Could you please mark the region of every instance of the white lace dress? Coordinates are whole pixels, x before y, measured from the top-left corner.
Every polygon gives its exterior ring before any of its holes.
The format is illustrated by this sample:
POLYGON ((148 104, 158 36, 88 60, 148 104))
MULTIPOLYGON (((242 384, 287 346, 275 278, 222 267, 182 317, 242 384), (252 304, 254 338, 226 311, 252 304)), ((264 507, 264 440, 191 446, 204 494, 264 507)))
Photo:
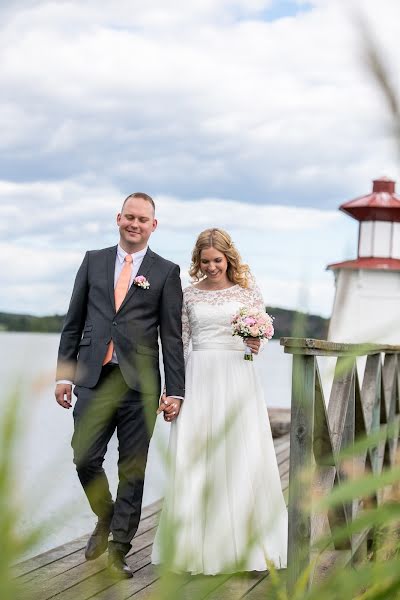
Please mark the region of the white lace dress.
POLYGON ((242 571, 263 571, 267 569, 267 558, 279 568, 286 567, 287 543, 287 512, 283 496, 269 421, 262 390, 251 361, 244 361, 244 341, 231 335, 231 316, 242 306, 253 306, 265 311, 263 299, 255 284, 249 290, 237 285, 224 290, 206 291, 190 286, 184 290, 183 332, 186 366, 186 393, 179 417, 171 426, 169 449, 170 472, 166 495, 152 554, 152 563, 166 562, 171 570, 193 573, 215 574, 242 571))

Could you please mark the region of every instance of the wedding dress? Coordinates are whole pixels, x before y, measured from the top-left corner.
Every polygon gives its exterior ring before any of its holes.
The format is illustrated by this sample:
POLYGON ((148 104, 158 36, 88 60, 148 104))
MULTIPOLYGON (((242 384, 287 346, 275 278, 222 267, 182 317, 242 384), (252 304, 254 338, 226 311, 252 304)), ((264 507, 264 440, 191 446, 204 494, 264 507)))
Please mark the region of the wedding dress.
POLYGON ((267 569, 267 559, 273 562, 278 569, 286 566, 287 544, 287 510, 283 497, 271 430, 262 389, 255 372, 253 362, 244 360, 244 346, 242 338, 232 336, 231 317, 243 306, 266 310, 258 287, 254 283, 247 289, 237 285, 218 291, 201 290, 191 285, 184 290, 183 333, 186 367, 186 392, 179 416, 171 425, 169 448, 169 469, 167 490, 152 553, 152 562, 156 564, 166 562, 172 571, 211 574, 241 571, 263 571, 267 569))

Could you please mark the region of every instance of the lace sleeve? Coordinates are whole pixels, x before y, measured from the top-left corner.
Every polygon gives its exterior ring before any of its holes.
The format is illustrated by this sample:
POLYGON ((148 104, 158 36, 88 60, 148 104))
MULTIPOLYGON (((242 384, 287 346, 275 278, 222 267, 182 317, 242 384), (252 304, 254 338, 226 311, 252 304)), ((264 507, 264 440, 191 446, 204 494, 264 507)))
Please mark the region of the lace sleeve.
POLYGON ((251 288, 251 303, 253 307, 260 311, 266 312, 265 311, 265 304, 262 296, 261 291, 254 281, 254 283, 251 288))
MULTIPOLYGON (((265 303, 260 289, 256 283, 253 278, 252 284, 250 290, 251 305, 259 311, 266 312, 265 303)), ((260 352, 264 349, 268 341, 267 339, 261 339, 260 352)))
POLYGON ((184 359, 186 364, 189 348, 191 337, 191 330, 186 301, 185 296, 183 301, 182 316, 182 337, 184 353, 184 359))

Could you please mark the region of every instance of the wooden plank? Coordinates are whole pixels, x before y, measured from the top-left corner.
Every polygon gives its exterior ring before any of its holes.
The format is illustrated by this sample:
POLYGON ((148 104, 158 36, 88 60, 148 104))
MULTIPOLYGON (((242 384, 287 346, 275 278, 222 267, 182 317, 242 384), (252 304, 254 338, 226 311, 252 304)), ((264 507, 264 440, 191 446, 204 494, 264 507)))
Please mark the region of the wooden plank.
MULTIPOLYGON (((59 593, 53 593, 51 597, 57 596, 57 600, 85 600, 99 594, 107 594, 109 598, 118 599, 119 587, 121 582, 116 583, 106 568, 94 576, 83 579, 69 586, 59 593)), ((138 590, 145 588, 154 575, 154 567, 146 569, 145 573, 142 569, 150 565, 151 545, 133 555, 127 556, 127 562, 134 574, 131 584, 138 590)), ((37 596, 32 596, 32 600, 41 600, 42 596, 39 590, 37 596)))
POLYGON ((290 440, 289 497, 288 566, 288 586, 291 591, 300 574, 309 562, 311 526, 310 512, 303 510, 304 490, 304 482, 300 478, 310 472, 312 461, 312 448, 314 424, 315 376, 315 357, 296 355, 293 358, 292 387, 292 403, 291 408, 292 422, 290 440))
POLYGON ((244 597, 261 581, 267 576, 267 572, 257 573, 250 572, 230 575, 210 576, 195 576, 188 579, 181 586, 178 580, 163 577, 159 580, 154 582, 144 589, 138 594, 133 595, 133 600, 149 600, 157 597, 157 592, 162 590, 162 598, 170 598, 179 597, 180 600, 201 600, 206 598, 208 600, 238 600, 244 597))
POLYGON ((379 405, 379 412, 380 410, 380 399, 381 393, 380 389, 381 369, 381 359, 380 355, 376 355, 367 357, 361 392, 362 403, 363 407, 365 424, 367 433, 369 433, 379 427, 380 420, 379 413, 377 415, 377 405, 379 405))
POLYGON ((282 480, 289 476, 290 465, 289 460, 284 460, 280 465, 279 463, 278 468, 281 480, 282 480))
MULTIPOLYGON (((70 567, 64 563, 63 571, 57 575, 50 578, 37 578, 33 581, 27 583, 24 587, 28 597, 35 592, 39 591, 40 600, 47 600, 57 594, 74 587, 82 581, 92 577, 105 571, 107 563, 106 553, 94 561, 84 561, 70 567)), ((144 550, 149 554, 154 537, 155 527, 139 536, 135 537, 132 542, 132 548, 128 556, 128 558, 135 554, 144 550)))
MULTIPOLYGON (((14 572, 16 577, 20 577, 41 568, 62 558, 81 550, 85 547, 90 534, 87 534, 76 539, 24 561, 15 565, 14 572)), ((142 510, 141 525, 143 522, 142 529, 144 526, 144 520, 158 513, 161 507, 162 502, 159 500, 146 507, 142 510)))
POLYGON ((355 358, 359 356, 363 356, 369 353, 365 352, 357 353, 355 354, 347 352, 333 351, 335 352, 316 349, 307 349, 305 350, 301 348, 286 348, 285 346, 284 353, 294 355, 312 356, 319 357, 347 357, 351 356, 351 357, 355 358))
MULTIPOLYGON (((158 598, 162 598, 164 599, 169 598, 173 599, 176 597, 180 599, 180 591, 184 585, 186 585, 192 578, 192 576, 185 574, 180 575, 176 574, 168 574, 158 578, 150 583, 139 592, 132 594, 128 597, 134 600, 154 600, 158 598)), ((153 573, 157 575, 159 570, 153 568, 153 573)), ((98 599, 96 596, 96 600, 104 600, 102 599, 98 599)), ((110 600, 114 600, 111 597, 110 600)))
POLYGON ((209 596, 213 591, 217 589, 229 579, 230 575, 205 576, 199 575, 197 576, 193 576, 179 591, 179 600, 200 600, 209 596))
POLYGON ((76 539, 29 559, 21 563, 16 564, 13 568, 14 573, 16 577, 21 577, 26 580, 42 570, 45 566, 57 563, 58 561, 84 549, 89 537, 89 533, 76 539))
MULTIPOLYGON (((385 354, 384 363, 382 370, 382 376, 383 398, 382 404, 385 409, 386 415, 386 422, 390 424, 394 422, 396 412, 397 398, 397 374, 398 362, 397 355, 389 354, 385 354)), ((397 444, 393 436, 389 436, 387 443, 387 451, 385 463, 388 466, 394 466, 396 459, 396 448, 397 444)))
POLYGON ((260 573, 239 574, 231 577, 217 589, 207 596, 207 600, 238 600, 242 598, 260 582, 267 576, 267 572, 262 572, 260 573))
POLYGON ((286 448, 282 449, 282 450, 276 457, 278 466, 286 462, 289 467, 290 448, 288 445, 286 448))
POLYGON ((276 453, 276 457, 278 464, 288 459, 290 451, 290 446, 289 442, 283 446, 280 447, 276 453))
POLYGON ((313 451, 315 460, 317 464, 334 466, 335 464, 334 454, 332 446, 330 426, 324 397, 323 388, 317 361, 316 360, 315 367, 316 372, 315 391, 314 418, 314 428, 313 451))
POLYGON ((290 408, 274 408, 268 410, 269 417, 272 434, 275 440, 282 436, 290 433, 290 408))
MULTIPOLYGON (((342 479, 346 479, 346 474, 336 462, 336 456, 342 449, 354 442, 354 432, 355 374, 356 366, 354 358, 347 358, 338 358, 333 381, 328 409, 328 416, 331 434, 331 440, 336 469, 335 478, 335 484, 340 485, 342 479)), ((328 512, 328 517, 331 529, 343 526, 351 521, 352 511, 352 503, 343 504, 339 505, 328 512)), ((336 550, 342 550, 351 547, 351 540, 348 539, 336 545, 336 550)))
POLYGON ((355 362, 353 359, 349 365, 347 358, 338 358, 336 365, 333 383, 331 390, 330 399, 328 407, 328 416, 331 434, 331 441, 334 454, 338 453, 342 447, 342 442, 345 435, 344 431, 346 427, 346 417, 348 410, 349 399, 354 387, 354 376, 355 362))
POLYGON ((395 404, 396 398, 397 368, 397 355, 390 354, 386 354, 384 360, 382 371, 383 389, 383 403, 386 413, 386 422, 390 423, 395 414, 396 410, 395 404))
MULTIPOLYGON (((259 581, 243 596, 243 600, 267 600, 267 599, 276 596, 272 596, 273 586, 270 575, 268 575, 259 581)), ((282 569, 277 572, 278 578, 280 579, 282 584, 286 578, 287 574, 287 569, 282 569)))
POLYGON ((346 565, 350 563, 352 556, 351 550, 326 550, 324 553, 313 556, 316 561, 315 567, 312 574, 312 584, 320 583, 327 577, 333 568, 338 568, 346 565))
MULTIPOLYGON (((336 472, 336 467, 320 465, 316 473, 312 486, 312 495, 318 498, 324 497, 328 495, 332 489, 335 480, 336 472)), ((326 533, 327 515, 325 514, 317 513, 312 515, 311 522, 311 540, 313 543, 326 533)))
MULTIPOLYGON (((121 581, 94 595, 92 598, 96 600, 127 600, 130 598, 134 598, 134 600, 144 599, 145 597, 149 598, 149 594, 145 592, 152 592, 152 584, 158 580, 158 575, 154 566, 149 563, 135 571, 134 577, 132 579, 121 581)), ((80 596, 79 600, 84 600, 84 598, 80 596)))
POLYGON ((276 459, 278 463, 278 464, 286 460, 288 460, 288 457, 290 453, 290 444, 288 441, 285 445, 280 447, 276 453, 276 459))
MULTIPOLYGON (((352 383, 348 400, 342 439, 341 444, 341 450, 345 448, 352 447, 354 446, 355 418, 355 383, 356 365, 354 362, 354 367, 352 371, 352 383)), ((340 470, 340 475, 341 481, 352 478, 354 474, 354 457, 346 460, 346 467, 344 472, 340 470)), ((348 522, 353 521, 353 501, 350 501, 344 504, 348 522)))
POLYGON ((286 434, 286 435, 279 438, 273 440, 274 442, 274 446, 276 451, 282 446, 284 446, 289 443, 290 443, 290 434, 286 434))
POLYGON ((359 356, 363 356, 368 354, 387 353, 400 353, 400 346, 392 345, 365 343, 350 344, 346 343, 340 343, 310 338, 303 338, 281 337, 280 344, 290 351, 294 349, 304 350, 304 355, 309 350, 320 350, 337 356, 344 354, 359 356))
MULTIPOLYGON (((365 437, 367 433, 367 429, 362 401, 361 393, 357 371, 356 369, 355 374, 355 427, 354 436, 355 440, 365 437)), ((372 456, 370 450, 368 449, 353 457, 355 472, 358 474, 372 472, 372 456)), ((353 500, 353 520, 357 517, 361 505, 360 500, 357 498, 353 500)), ((374 496, 372 495, 369 500, 374 503, 374 496)))
MULTIPOLYGON (((86 565, 87 562, 84 556, 84 547, 77 551, 47 565, 23 577, 22 581, 27 584, 34 585, 39 585, 41 581, 45 582, 58 576, 67 571, 71 572, 71 570, 82 565, 86 565)), ((154 529, 158 522, 158 512, 142 520, 137 533, 134 539, 135 541, 133 548, 139 549, 147 543, 148 537, 142 538, 142 535, 154 529)), ((92 569, 96 569, 97 561, 91 561, 92 569)), ((131 549, 131 552, 135 550, 131 549)))
MULTIPOLYGON (((83 551, 89 535, 79 538, 18 565, 18 572, 23 583, 24 596, 34 600, 49 600, 55 596, 60 600, 85 600, 90 597, 100 600, 121 600, 131 597, 138 600, 148 593, 153 593, 158 579, 158 573, 150 563, 151 547, 153 540, 161 502, 157 502, 143 510, 143 515, 138 532, 133 541, 133 546, 127 560, 135 572, 133 580, 116 583, 110 579, 106 569, 107 559, 106 554, 95 561, 85 562, 83 551)), ((281 474, 283 490, 288 484, 287 474, 289 467, 289 434, 276 440, 274 444, 278 463, 281 474)), ((226 578, 207 578, 202 582, 195 578, 190 578, 190 585, 185 582, 184 598, 189 598, 199 589, 204 589, 207 594, 225 582, 226 578)), ((227 589, 221 588, 221 593, 228 598, 237 593, 237 597, 246 593, 254 583, 248 575, 249 585, 240 578, 229 583, 227 589)))

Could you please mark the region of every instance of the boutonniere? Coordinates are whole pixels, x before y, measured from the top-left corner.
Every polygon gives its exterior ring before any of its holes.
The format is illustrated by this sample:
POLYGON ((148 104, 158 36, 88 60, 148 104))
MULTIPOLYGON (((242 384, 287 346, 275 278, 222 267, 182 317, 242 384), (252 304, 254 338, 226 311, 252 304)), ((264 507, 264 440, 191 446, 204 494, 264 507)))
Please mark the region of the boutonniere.
POLYGON ((149 281, 142 275, 138 275, 140 276, 135 277, 133 281, 134 285, 135 285, 144 289, 149 289, 150 285, 149 281))

